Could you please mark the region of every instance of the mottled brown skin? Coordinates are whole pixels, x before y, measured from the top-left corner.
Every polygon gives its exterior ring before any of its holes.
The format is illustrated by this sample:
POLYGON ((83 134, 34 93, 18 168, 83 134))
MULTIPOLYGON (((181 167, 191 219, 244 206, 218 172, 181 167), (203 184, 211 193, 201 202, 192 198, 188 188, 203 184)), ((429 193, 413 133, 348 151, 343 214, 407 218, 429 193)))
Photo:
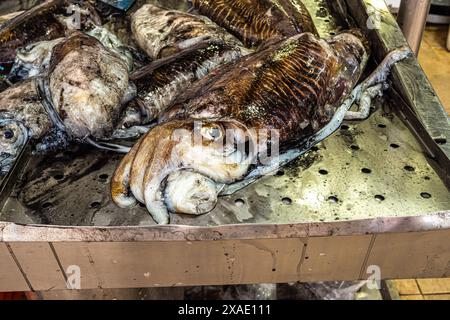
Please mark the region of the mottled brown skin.
POLYGON ((192 0, 193 5, 201 14, 205 15, 237 37, 248 47, 257 46, 269 40, 292 36, 300 33, 307 32, 317 33, 311 17, 304 4, 299 0, 199 0, 192 0))
POLYGON ((205 76, 211 71, 217 68, 221 65, 231 62, 240 58, 242 54, 240 49, 223 43, 217 43, 211 42, 198 45, 164 59, 160 59, 135 72, 130 76, 130 80, 136 85, 138 94, 137 101, 146 111, 146 118, 142 121, 146 123, 157 118, 160 113, 164 111, 166 107, 170 106, 179 94, 184 91, 192 84, 205 76))
POLYGON ((129 78, 127 64, 114 53, 106 49, 97 39, 81 33, 75 33, 56 46, 53 50, 49 65, 48 86, 53 106, 64 124, 67 134, 75 139, 82 139, 88 136, 99 138, 108 137, 113 131, 123 108, 123 99, 129 87, 129 78))
POLYGON ((13 118, 26 124, 32 137, 36 139, 43 137, 52 126, 51 122, 42 105, 40 97, 34 80, 30 79, 14 85, 0 93, 0 119, 5 118, 13 118))
MULTIPOLYGON (((73 0, 49 0, 28 10, 14 18, 1 25, 0 30, 0 74, 8 74, 14 62, 17 49, 40 41, 51 40, 65 36, 67 29, 65 25, 58 20, 57 15, 62 16, 69 16, 67 9, 70 4, 75 3, 81 3, 81 1, 73 0)), ((81 24, 82 28, 86 27, 89 23, 94 22, 98 23, 99 19, 94 10, 88 3, 83 3, 83 8, 89 10, 89 16, 81 15, 81 24)))
POLYGON ((134 38, 141 49, 145 51, 150 58, 154 60, 170 56, 202 41, 214 39, 219 40, 235 46, 239 45, 239 41, 234 37, 205 17, 175 10, 167 10, 156 5, 146 4, 134 13, 131 18, 131 28, 134 38))
MULTIPOLYGON (((351 34, 339 35, 327 42, 318 39, 311 34, 306 33, 293 37, 286 41, 275 44, 257 53, 240 59, 237 63, 221 69, 195 84, 188 92, 180 97, 181 101, 173 106, 161 116, 161 122, 167 122, 173 118, 180 119, 234 119, 244 124, 249 128, 260 129, 279 129, 281 143, 301 140, 319 130, 330 121, 336 109, 358 81, 363 70, 368 53, 363 42, 351 34), (342 39, 348 37, 349 41, 342 39)), ((360 33, 354 31, 356 35, 364 39, 360 33)))
POLYGON ((317 132, 330 122, 337 108, 350 93, 363 72, 368 56, 364 38, 358 30, 341 34, 328 41, 320 40, 310 33, 301 34, 271 45, 263 50, 242 58, 235 63, 227 65, 213 72, 186 91, 173 106, 160 116, 160 124, 143 137, 130 168, 127 164, 131 161, 128 156, 121 167, 131 171, 130 192, 120 177, 130 175, 120 168, 115 174, 118 178, 113 178, 112 199, 123 207, 132 201, 123 201, 123 197, 133 195, 138 201, 146 204, 148 210, 158 223, 168 223, 167 203, 162 195, 163 181, 172 173, 179 170, 191 170, 218 183, 231 184, 244 178, 258 161, 269 145, 260 139, 267 138, 261 130, 278 130, 280 152, 300 146, 303 141, 317 132), (202 147, 192 142, 195 132, 200 132, 202 137, 202 147), (248 145, 250 150, 243 152, 235 146, 248 145), (172 137, 180 129, 184 130, 176 140, 172 137), (229 128, 234 128, 232 137, 226 135, 229 128), (260 146, 259 153, 254 152, 256 144, 260 146), (221 143, 227 136, 226 149, 221 143), (200 130, 196 130, 200 121, 200 130))

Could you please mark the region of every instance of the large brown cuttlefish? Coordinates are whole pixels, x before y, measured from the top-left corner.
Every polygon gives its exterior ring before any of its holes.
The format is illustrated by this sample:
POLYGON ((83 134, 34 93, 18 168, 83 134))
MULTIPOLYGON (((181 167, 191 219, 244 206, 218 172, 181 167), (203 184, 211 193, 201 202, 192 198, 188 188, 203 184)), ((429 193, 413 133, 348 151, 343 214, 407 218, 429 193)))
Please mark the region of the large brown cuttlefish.
MULTIPOLYGON (((116 204, 122 207, 132 206, 138 201, 146 204, 148 210, 158 223, 169 223, 169 211, 182 213, 199 214, 211 211, 215 205, 220 191, 240 181, 252 180, 297 156, 333 132, 339 126, 351 104, 345 99, 356 100, 370 86, 384 81, 391 65, 409 55, 409 50, 404 50, 389 56, 375 75, 352 92, 364 69, 369 56, 366 38, 357 29, 337 35, 328 41, 319 39, 310 33, 304 33, 273 44, 261 51, 242 58, 234 64, 229 64, 198 82, 175 103, 160 119, 161 123, 141 139, 124 158, 113 176, 111 187, 112 198, 116 204), (276 146, 278 156, 271 160, 269 150, 276 146), (346 105, 343 112, 341 105, 346 105)), ((376 87, 366 98, 371 99, 380 88, 376 87)))

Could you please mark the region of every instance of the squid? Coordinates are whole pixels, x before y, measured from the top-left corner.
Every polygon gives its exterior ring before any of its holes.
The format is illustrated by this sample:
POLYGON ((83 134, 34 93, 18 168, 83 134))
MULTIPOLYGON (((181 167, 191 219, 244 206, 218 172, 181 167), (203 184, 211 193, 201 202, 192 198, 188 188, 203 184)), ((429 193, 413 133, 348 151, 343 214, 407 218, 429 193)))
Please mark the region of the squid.
POLYGON ((215 206, 219 196, 232 193, 301 155, 338 129, 354 101, 360 101, 361 109, 370 107, 370 100, 380 94, 389 71, 393 64, 410 56, 410 50, 402 48, 390 54, 370 78, 357 85, 366 66, 370 52, 368 43, 361 31, 354 29, 334 36, 331 40, 323 40, 310 33, 302 33, 268 45, 264 49, 241 58, 236 62, 225 66, 197 82, 183 94, 160 116, 158 125, 141 138, 123 159, 114 174, 111 183, 111 197, 119 207, 127 208, 139 202, 145 204, 147 209, 158 224, 169 224, 169 212, 198 215, 211 211, 215 206))

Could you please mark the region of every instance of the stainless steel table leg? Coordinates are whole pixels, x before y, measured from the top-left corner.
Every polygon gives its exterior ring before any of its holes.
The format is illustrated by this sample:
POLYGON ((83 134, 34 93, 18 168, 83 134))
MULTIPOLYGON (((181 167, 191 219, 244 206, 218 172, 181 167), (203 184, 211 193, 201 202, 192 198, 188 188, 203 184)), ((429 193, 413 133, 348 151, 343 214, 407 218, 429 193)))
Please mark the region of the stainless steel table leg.
POLYGON ((415 53, 417 55, 419 51, 426 23, 427 18, 430 8, 431 4, 431 0, 402 0, 399 12, 398 19, 399 24, 411 48, 415 53))

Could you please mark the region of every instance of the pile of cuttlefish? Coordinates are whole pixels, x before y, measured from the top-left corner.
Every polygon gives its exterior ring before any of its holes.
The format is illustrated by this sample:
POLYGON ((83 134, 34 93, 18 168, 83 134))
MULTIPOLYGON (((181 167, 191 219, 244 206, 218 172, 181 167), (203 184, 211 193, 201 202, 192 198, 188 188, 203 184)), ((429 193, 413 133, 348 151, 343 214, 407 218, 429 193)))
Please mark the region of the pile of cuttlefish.
POLYGON ((300 0, 191 0, 189 13, 146 4, 127 13, 112 12, 100 1, 49 0, 0 24, 0 170, 4 175, 10 170, 26 144, 31 143, 37 153, 48 153, 66 148, 73 143, 88 143, 102 149, 126 153, 111 181, 111 197, 119 207, 128 208, 142 202, 158 224, 169 224, 169 212, 198 215, 207 213, 214 209, 219 196, 230 194, 287 164, 336 131, 344 120, 366 119, 369 115, 371 100, 382 94, 392 65, 410 56, 410 49, 400 48, 391 52, 372 74, 364 80, 360 79, 370 56, 370 47, 362 31, 356 28, 344 31, 327 40, 320 38, 309 13, 300 0), (117 141, 124 138, 136 140, 132 148, 122 146, 117 141), (121 20, 121 28, 112 27, 114 20, 121 20))

